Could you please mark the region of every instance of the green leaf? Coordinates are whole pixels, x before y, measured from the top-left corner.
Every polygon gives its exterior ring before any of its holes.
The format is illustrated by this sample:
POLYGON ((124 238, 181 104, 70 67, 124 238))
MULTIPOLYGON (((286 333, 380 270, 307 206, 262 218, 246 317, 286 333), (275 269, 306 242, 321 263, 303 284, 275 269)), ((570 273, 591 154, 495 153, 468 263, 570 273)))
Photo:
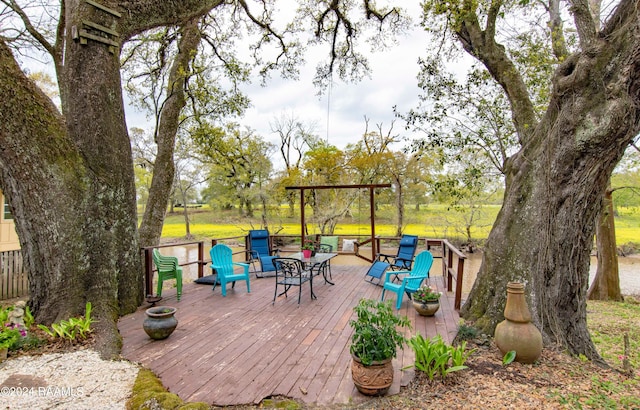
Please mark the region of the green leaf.
POLYGON ((506 353, 503 358, 503 365, 505 366, 511 363, 515 360, 516 356, 516 351, 513 350, 506 353))

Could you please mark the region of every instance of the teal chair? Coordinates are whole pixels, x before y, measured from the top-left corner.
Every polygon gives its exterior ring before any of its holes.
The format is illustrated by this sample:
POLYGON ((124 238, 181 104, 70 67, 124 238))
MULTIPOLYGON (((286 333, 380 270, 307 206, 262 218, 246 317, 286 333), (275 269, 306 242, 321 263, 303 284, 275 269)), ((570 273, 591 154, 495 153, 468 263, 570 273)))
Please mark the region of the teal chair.
POLYGON ((396 293, 396 309, 400 309, 402 302, 403 295, 405 292, 410 300, 411 294, 417 291, 420 287, 425 279, 429 278, 429 272, 433 262, 433 257, 431 253, 426 250, 417 255, 411 271, 396 271, 388 270, 386 274, 381 297, 381 301, 384 301, 385 291, 391 291, 396 293), (392 275, 398 275, 401 279, 401 283, 395 283, 391 278, 392 275))
POLYGON ((210 254, 212 262, 210 267, 215 270, 217 276, 212 289, 214 291, 217 284, 221 285, 222 296, 226 296, 226 286, 230 281, 232 284, 233 289, 237 280, 246 280, 247 292, 250 293, 249 263, 233 262, 233 253, 231 248, 223 244, 217 244, 210 250, 210 254), (242 273, 235 273, 234 268, 236 266, 242 267, 243 271, 242 273))
POLYGON ((182 269, 178 264, 178 259, 173 256, 163 256, 157 249, 153 249, 152 254, 154 263, 156 266, 158 273, 157 296, 161 297, 163 284, 163 280, 176 279, 177 295, 177 299, 179 302, 182 294, 182 269))

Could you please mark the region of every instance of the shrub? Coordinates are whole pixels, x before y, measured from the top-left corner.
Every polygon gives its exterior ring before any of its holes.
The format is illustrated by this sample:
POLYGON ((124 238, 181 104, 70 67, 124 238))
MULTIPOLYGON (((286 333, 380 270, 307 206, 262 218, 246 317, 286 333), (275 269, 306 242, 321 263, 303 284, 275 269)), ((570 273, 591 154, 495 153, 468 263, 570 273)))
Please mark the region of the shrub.
POLYGON ((456 347, 447 345, 439 335, 429 339, 425 339, 422 335, 418 333, 410 339, 408 343, 413 349, 415 353, 415 358, 414 367, 426 374, 429 380, 433 380, 435 376, 439 374, 443 379, 450 373, 462 370, 468 368, 464 364, 470 355, 475 349, 466 351, 466 340, 456 347))
POLYGON ((51 337, 65 339, 72 341, 76 340, 77 338, 86 339, 88 335, 92 330, 90 325, 96 321, 91 318, 91 311, 92 307, 90 302, 86 302, 85 315, 77 318, 71 318, 67 320, 63 320, 57 323, 53 323, 50 328, 41 324, 37 326, 51 337))

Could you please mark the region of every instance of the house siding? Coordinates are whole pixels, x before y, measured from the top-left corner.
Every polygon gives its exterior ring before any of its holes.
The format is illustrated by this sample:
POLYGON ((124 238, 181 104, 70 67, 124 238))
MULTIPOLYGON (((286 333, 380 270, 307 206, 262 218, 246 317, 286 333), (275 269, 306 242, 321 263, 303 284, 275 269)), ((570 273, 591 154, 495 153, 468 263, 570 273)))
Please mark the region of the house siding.
POLYGON ((15 228, 14 221, 11 219, 5 220, 4 215, 4 208, 5 200, 4 196, 0 190, 0 204, 2 204, 3 212, 0 212, 0 251, 18 250, 20 247, 19 240, 15 228))

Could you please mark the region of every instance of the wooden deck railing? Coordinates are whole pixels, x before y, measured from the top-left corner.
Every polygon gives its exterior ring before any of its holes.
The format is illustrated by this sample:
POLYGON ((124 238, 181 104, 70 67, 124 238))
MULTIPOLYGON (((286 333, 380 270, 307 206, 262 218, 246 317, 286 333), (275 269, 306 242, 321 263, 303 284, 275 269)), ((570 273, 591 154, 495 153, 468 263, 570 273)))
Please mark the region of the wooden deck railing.
POLYGON ((187 242, 154 246, 150 247, 145 247, 141 249, 142 253, 145 282, 145 295, 148 297, 152 296, 153 286, 153 277, 154 267, 152 253, 153 249, 169 248, 179 246, 185 246, 197 244, 198 246, 198 259, 194 261, 187 261, 179 264, 183 266, 198 264, 198 277, 203 277, 204 253, 204 242, 200 241, 201 242, 192 241, 194 242, 187 242))
MULTIPOLYGON (((446 239, 419 238, 419 248, 430 250, 436 259, 442 259, 442 272, 448 291, 454 291, 454 306, 457 311, 461 306, 464 265, 467 256, 446 239), (455 291, 453 283, 455 281, 455 291)), ((205 241, 167 244, 154 247, 147 247, 142 249, 145 274, 145 294, 151 297, 153 290, 153 274, 152 249, 157 248, 181 247, 198 244, 198 260, 187 260, 179 265, 184 266, 198 264, 198 278, 203 277, 204 267, 211 261, 205 251, 205 241)), ((275 246, 285 251, 294 251, 299 249, 300 235, 271 235, 275 246)), ((247 249, 247 235, 211 239, 211 246, 224 242, 234 242, 247 249)), ((353 252, 345 252, 341 249, 336 250, 342 254, 351 254, 362 259, 372 262, 373 258, 360 254, 360 249, 372 240, 368 239, 362 242, 356 242, 356 246, 353 252)), ((400 237, 376 237, 375 249, 381 250, 383 245, 399 241, 400 237)), ((360 235, 342 235, 341 237, 353 239, 363 237, 360 235)))
POLYGON ((455 310, 459 310, 461 306, 462 290, 464 270, 464 264, 467 256, 446 240, 442 240, 443 251, 443 264, 442 262, 443 273, 448 291, 452 291, 452 280, 456 283, 455 289, 454 306, 455 310), (455 262, 455 270, 454 267, 454 260, 455 262))

